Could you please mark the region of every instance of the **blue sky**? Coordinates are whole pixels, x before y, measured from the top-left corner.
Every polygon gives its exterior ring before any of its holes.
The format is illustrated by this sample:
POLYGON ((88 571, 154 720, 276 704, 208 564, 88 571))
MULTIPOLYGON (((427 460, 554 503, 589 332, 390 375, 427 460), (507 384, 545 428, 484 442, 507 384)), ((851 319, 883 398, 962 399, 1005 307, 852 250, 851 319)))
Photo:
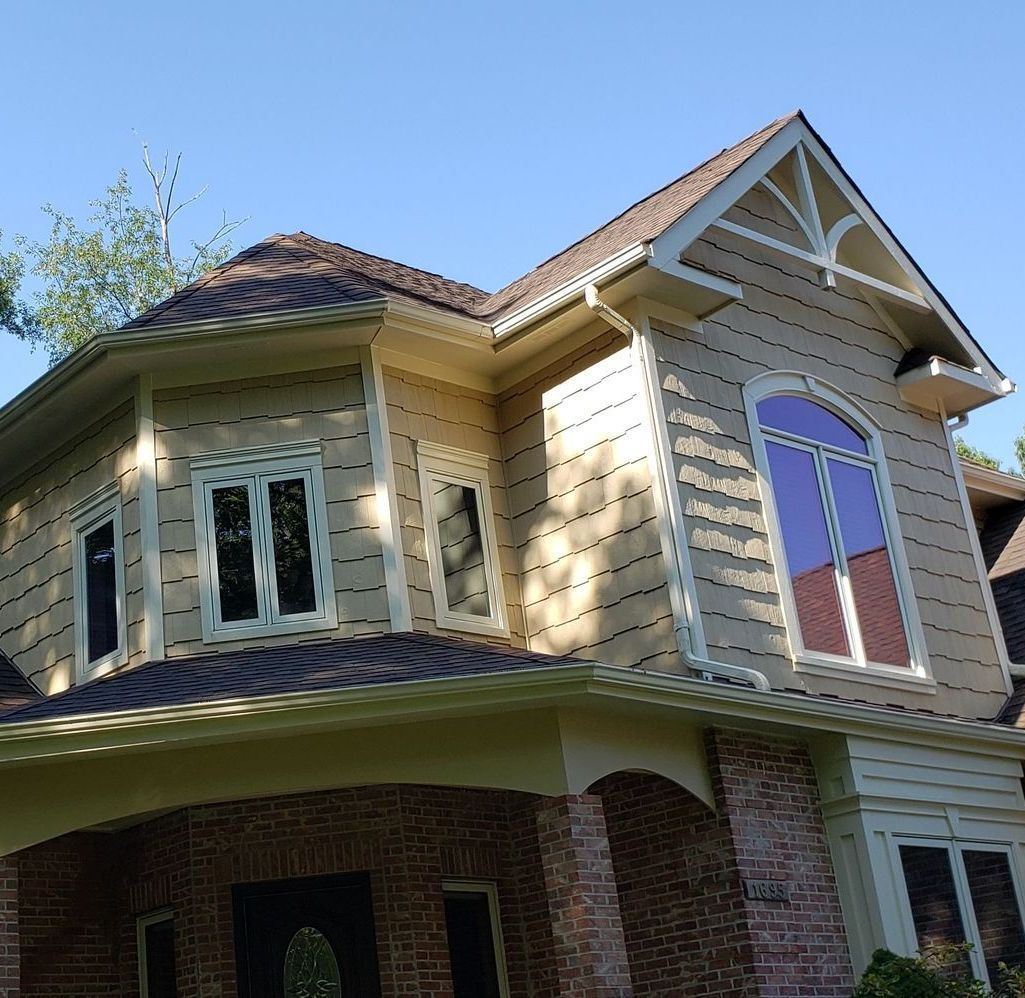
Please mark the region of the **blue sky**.
MULTIPOLYGON (((211 186, 188 226, 198 235, 226 211, 250 218, 236 239, 246 245, 272 232, 302 229, 493 290, 702 159, 793 107, 802 107, 862 189, 1005 372, 1025 385, 1025 350, 1018 298, 1025 274, 1019 240, 1025 221, 1020 189, 1025 138, 1025 5, 1009 3, 845 4, 685 3, 427 2, 177 3, 172 6, 121 2, 83 4, 40 0, 4 6, 2 149, 0 156, 0 229, 42 238, 47 230, 39 206, 45 201, 78 215, 124 165, 141 184, 137 131, 155 147, 183 151, 185 187, 211 186)), ((965 437, 1010 462, 1012 438, 1025 422, 1024 394, 974 414, 965 437)), ((11 397, 45 369, 45 357, 6 337, 0 341, 0 400, 11 397)))

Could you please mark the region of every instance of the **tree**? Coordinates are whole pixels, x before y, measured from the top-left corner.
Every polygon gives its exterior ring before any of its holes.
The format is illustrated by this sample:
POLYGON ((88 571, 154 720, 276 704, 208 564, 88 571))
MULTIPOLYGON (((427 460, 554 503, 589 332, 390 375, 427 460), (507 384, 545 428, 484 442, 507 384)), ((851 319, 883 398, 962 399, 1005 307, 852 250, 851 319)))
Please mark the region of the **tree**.
MULTIPOLYGON (((1000 464, 999 460, 980 449, 970 444, 962 437, 955 436, 955 445, 958 456, 964 459, 1000 471, 1000 464)), ((1018 458, 1024 468, 1025 462, 1022 462, 1022 454, 1025 449, 1025 438, 1021 437, 1015 444, 1017 450, 1019 440, 1022 444, 1022 451, 1018 451, 1018 458)))
POLYGON ((47 352, 54 364, 95 335, 119 327, 224 261, 233 251, 228 235, 246 220, 229 221, 225 214, 210 239, 190 242, 187 254, 176 255, 172 240, 179 211, 201 199, 207 188, 184 200, 174 201, 182 154, 178 154, 171 169, 166 154, 159 169, 153 165, 147 145, 143 144, 143 161, 153 194, 153 207, 136 204, 126 170, 121 172, 102 197, 89 203, 94 210, 83 227, 74 218, 48 204, 41 209, 51 220, 50 236, 45 243, 17 235, 14 249, 0 255, 0 327, 47 352), (20 288, 27 272, 40 280, 42 287, 29 303, 23 299, 20 288))

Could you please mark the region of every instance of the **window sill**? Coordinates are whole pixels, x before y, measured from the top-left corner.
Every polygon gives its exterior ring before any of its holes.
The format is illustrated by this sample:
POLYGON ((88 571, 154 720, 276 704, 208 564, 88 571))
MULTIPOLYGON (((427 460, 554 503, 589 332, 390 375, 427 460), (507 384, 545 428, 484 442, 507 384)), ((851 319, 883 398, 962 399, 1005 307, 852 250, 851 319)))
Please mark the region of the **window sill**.
POLYGON ((794 670, 799 673, 822 676, 826 678, 857 682, 875 686, 906 690, 924 694, 933 694, 937 693, 936 682, 932 677, 909 669, 905 670, 880 666, 860 666, 809 655, 800 655, 795 659, 794 670))
POLYGON ((292 635, 317 632, 337 629, 338 625, 337 619, 325 618, 273 624, 263 624, 244 627, 220 628, 214 630, 204 627, 203 642, 207 644, 270 637, 278 635, 292 635))
POLYGON ((439 613, 436 618, 436 624, 439 629, 480 635, 507 638, 511 637, 509 628, 504 622, 489 620, 482 620, 464 619, 455 615, 439 613))

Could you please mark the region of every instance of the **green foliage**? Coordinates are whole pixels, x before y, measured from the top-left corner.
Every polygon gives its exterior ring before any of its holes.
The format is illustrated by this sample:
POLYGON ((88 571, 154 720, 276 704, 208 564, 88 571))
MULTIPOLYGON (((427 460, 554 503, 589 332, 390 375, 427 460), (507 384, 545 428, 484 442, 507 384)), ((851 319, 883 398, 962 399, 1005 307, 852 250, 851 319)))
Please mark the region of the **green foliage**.
MULTIPOLYGON (((970 444, 960 436, 955 436, 955 443, 957 454, 964 459, 1000 471, 1000 462, 989 454, 970 444)), ((1025 441, 1023 441, 1023 450, 1025 450, 1025 441)), ((1019 453, 1019 462, 1022 457, 1019 453)), ((1021 462, 1024 467, 1025 462, 1021 462)))
POLYGON ((208 242, 191 242, 189 254, 178 256, 171 251, 170 224, 180 208, 198 199, 199 195, 175 206, 171 202, 178 163, 165 196, 162 186, 167 170, 157 173, 151 169, 147 152, 146 165, 154 186, 154 207, 138 205, 125 170, 100 198, 89 203, 93 211, 83 224, 49 204, 42 209, 51 221, 49 238, 44 242, 16 236, 14 249, 0 255, 0 327, 46 351, 54 364, 93 336, 117 328, 169 296, 227 258, 233 249, 225 237, 240 223, 223 222, 208 242), (21 285, 27 273, 42 283, 30 304, 21 297, 21 285))
POLYGON ((913 958, 899 956, 887 950, 877 950, 851 998, 1025 998, 1025 971, 1008 967, 1004 964, 999 964, 999 979, 993 992, 972 977, 969 968, 970 944, 934 947, 913 958))
POLYGON ((1025 473, 1025 429, 1015 438, 1013 445, 1019 468, 1025 473))

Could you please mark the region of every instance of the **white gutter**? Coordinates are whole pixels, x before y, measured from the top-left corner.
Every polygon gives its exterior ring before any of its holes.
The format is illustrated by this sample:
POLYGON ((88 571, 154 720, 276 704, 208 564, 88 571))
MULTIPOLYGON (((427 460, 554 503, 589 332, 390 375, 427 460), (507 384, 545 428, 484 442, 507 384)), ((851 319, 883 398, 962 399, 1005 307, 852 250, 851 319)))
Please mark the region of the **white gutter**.
POLYGON ((540 298, 534 300, 495 323, 493 327, 496 341, 506 338, 511 334, 577 299, 585 288, 596 283, 603 283, 628 271, 647 261, 651 254, 651 246, 642 242, 631 245, 600 262, 590 269, 559 286, 540 298))
MULTIPOLYGON (((766 676, 757 670, 712 660, 697 653, 694 638, 695 618, 698 612, 695 602, 688 604, 684 582, 689 576, 689 568, 683 562, 683 547, 687 538, 670 529, 671 542, 663 546, 670 578, 675 583, 669 587, 682 595, 673 600, 674 628, 680 655, 687 666, 698 673, 749 683, 758 691, 769 692, 772 686, 766 676)), ((641 338, 640 333, 630 321, 602 301, 594 284, 588 284, 584 289, 584 301, 594 313, 626 336, 631 345, 631 356, 640 376, 649 441, 649 462, 653 470, 653 489, 658 490, 657 505, 665 512, 671 508, 673 491, 678 486, 669 467, 654 442, 658 439, 658 424, 661 419, 660 406, 652 388, 657 382, 657 375, 650 370, 645 352, 635 347, 641 338)))

